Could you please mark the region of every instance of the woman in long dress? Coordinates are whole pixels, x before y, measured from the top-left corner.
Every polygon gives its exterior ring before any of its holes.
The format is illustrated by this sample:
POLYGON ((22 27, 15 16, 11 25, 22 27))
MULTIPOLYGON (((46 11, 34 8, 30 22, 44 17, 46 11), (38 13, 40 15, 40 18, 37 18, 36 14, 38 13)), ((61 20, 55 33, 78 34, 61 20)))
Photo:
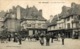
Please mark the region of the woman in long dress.
POLYGON ((43 45, 44 45, 44 37, 43 32, 40 36, 40 44, 43 45))

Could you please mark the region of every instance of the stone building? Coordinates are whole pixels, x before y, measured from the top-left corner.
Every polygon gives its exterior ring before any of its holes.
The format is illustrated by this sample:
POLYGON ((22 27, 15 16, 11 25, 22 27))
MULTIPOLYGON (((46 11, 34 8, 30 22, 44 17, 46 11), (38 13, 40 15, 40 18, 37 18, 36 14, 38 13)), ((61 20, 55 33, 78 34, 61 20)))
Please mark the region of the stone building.
MULTIPOLYGON (((76 33, 79 38, 80 36, 80 20, 79 22, 80 18, 80 5, 78 4, 73 3, 72 2, 71 7, 69 7, 63 6, 62 8, 62 12, 61 13, 57 15, 57 18, 56 25, 48 25, 51 26, 47 28, 53 28, 53 30, 49 30, 50 33, 52 31, 53 33, 55 29, 54 27, 58 28, 55 30, 58 30, 54 32, 58 33, 64 33, 66 37, 70 38, 74 38, 74 36, 76 33)), ((55 21, 51 21, 53 22, 55 21)), ((53 24, 54 24, 55 23, 53 23, 53 24)))
POLYGON ((21 11, 20 12, 21 8, 22 7, 18 6, 14 7, 13 5, 13 8, 8 10, 8 12, 6 12, 4 19, 4 26, 7 30, 7 31, 12 33, 16 33, 20 31, 20 23, 21 19, 20 21, 21 13, 20 15, 21 11))
POLYGON ((46 19, 42 16, 42 10, 38 10, 35 6, 31 7, 28 7, 28 6, 25 8, 22 7, 18 5, 19 6, 14 7, 14 5, 11 10, 10 8, 8 12, 6 12, 4 19, 4 25, 6 29, 7 27, 7 31, 11 32, 16 33, 20 31, 25 32, 28 36, 28 34, 31 35, 37 33, 41 33, 42 32, 46 33, 47 31, 46 19))
POLYGON ((29 7, 25 10, 27 10, 27 15, 23 17, 21 23, 21 27, 24 27, 21 29, 25 29, 25 30, 29 36, 30 35, 41 33, 46 33, 47 31, 46 19, 44 18, 43 18, 42 14, 42 10, 38 10, 34 5, 33 7, 29 7))
POLYGON ((19 19, 18 21, 14 13, 6 13, 6 18, 5 16, 4 25, 6 29, 7 27, 7 31, 10 32, 18 32, 19 30, 18 31, 19 27, 19 23, 20 25, 19 19))
POLYGON ((4 29, 4 17, 6 13, 7 12, 1 11, 0 14, 0 35, 4 29))

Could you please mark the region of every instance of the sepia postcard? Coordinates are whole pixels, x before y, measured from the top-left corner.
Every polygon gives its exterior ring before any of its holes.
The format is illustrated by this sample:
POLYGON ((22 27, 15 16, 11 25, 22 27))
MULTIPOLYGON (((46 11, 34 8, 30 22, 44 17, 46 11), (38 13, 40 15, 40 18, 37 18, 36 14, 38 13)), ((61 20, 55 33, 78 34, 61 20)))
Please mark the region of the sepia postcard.
POLYGON ((80 0, 0 0, 0 49, 80 49, 80 0))

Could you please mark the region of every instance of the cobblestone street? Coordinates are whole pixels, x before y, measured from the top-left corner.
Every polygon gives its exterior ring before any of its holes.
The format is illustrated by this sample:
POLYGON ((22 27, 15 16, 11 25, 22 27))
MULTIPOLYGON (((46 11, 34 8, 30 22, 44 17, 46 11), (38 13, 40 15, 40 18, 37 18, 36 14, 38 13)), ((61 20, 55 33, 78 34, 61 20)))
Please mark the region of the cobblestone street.
POLYGON ((29 41, 27 40, 22 42, 22 45, 20 45, 17 43, 11 42, 13 41, 6 43, 0 43, 0 49, 80 49, 80 43, 79 45, 80 41, 79 39, 65 39, 65 43, 66 44, 62 45, 61 40, 59 41, 54 40, 54 43, 50 43, 50 46, 46 46, 46 44, 43 45, 45 46, 41 46, 39 42, 39 41, 34 42, 36 41, 29 41))

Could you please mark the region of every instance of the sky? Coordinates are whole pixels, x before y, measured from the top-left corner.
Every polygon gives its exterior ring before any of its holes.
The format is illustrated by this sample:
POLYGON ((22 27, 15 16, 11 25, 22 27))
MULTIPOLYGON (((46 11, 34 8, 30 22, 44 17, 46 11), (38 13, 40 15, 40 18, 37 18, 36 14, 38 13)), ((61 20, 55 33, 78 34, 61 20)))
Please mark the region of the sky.
POLYGON ((16 6, 19 5, 24 8, 26 8, 28 4, 29 7, 32 7, 34 5, 38 10, 41 9, 42 9, 43 15, 44 18, 48 20, 50 19, 50 15, 53 15, 53 17, 58 14, 61 13, 62 7, 63 6, 65 6, 70 7, 72 2, 75 2, 76 4, 80 4, 80 0, 0 0, 0 11, 4 10, 5 11, 6 11, 12 8, 12 6, 16 6))

